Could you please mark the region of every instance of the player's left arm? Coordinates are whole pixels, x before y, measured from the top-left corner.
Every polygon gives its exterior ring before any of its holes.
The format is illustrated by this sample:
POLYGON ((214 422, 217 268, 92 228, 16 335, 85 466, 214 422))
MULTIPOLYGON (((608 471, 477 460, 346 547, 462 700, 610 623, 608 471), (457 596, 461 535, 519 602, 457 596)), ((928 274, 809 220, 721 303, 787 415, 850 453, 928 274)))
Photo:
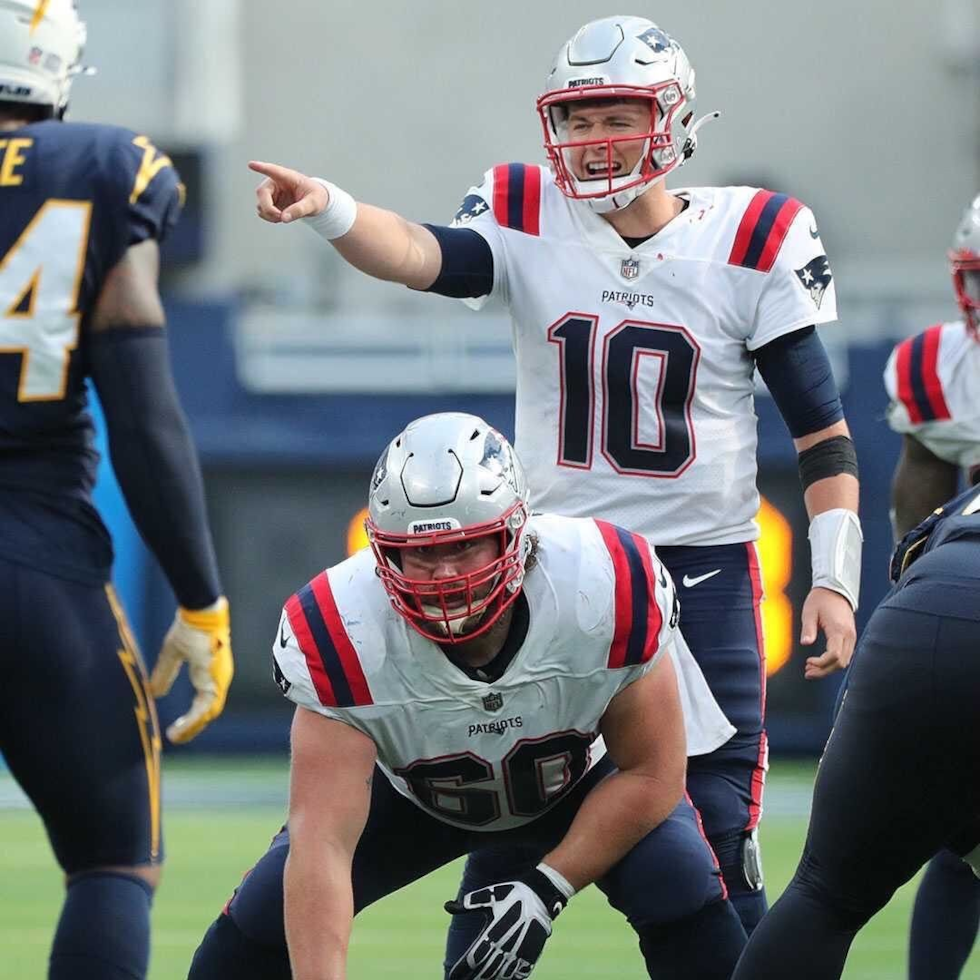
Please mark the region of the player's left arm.
POLYGON ((481 914, 485 923, 474 941, 449 971, 449 980, 489 980, 500 977, 529 977, 552 930, 552 924, 577 891, 603 875, 648 833, 671 813, 683 796, 686 761, 686 747, 681 707, 672 660, 663 654, 643 676, 623 689, 609 703, 600 724, 609 754, 620 770, 600 782, 586 797, 562 841, 540 863, 519 878, 471 891, 444 906, 452 914, 481 914))
POLYGON ((169 160, 143 137, 123 138, 116 145, 115 167, 106 174, 104 207, 119 217, 114 242, 122 251, 107 275, 89 322, 86 348, 91 376, 106 417, 109 447, 114 469, 135 524, 160 564, 178 600, 179 609, 166 636, 150 681, 154 696, 166 695, 184 661, 196 692, 191 707, 166 730, 172 742, 187 742, 222 712, 233 673, 228 604, 222 593, 208 522, 199 460, 172 379, 163 308, 158 288, 159 245, 178 216, 183 190, 169 160))
POLYGON ((643 677, 628 685, 611 700, 600 722, 608 753, 619 770, 600 783, 587 795, 563 840, 542 859, 544 863, 558 872, 577 890, 601 877, 646 835, 668 817, 683 797, 686 761, 686 741, 677 681, 671 657, 665 653, 643 677))
POLYGON ((848 665, 857 639, 853 613, 857 606, 860 580, 862 535, 858 514, 858 462, 846 423, 837 385, 828 359, 815 327, 837 319, 835 283, 811 210, 791 199, 783 206, 793 215, 782 237, 773 230, 767 240, 764 255, 776 250, 762 283, 747 344, 793 438, 798 455, 801 481, 810 522, 809 535, 812 566, 812 587, 802 610, 801 644, 812 645, 822 630, 827 644, 823 654, 806 658, 805 678, 815 680, 848 665))

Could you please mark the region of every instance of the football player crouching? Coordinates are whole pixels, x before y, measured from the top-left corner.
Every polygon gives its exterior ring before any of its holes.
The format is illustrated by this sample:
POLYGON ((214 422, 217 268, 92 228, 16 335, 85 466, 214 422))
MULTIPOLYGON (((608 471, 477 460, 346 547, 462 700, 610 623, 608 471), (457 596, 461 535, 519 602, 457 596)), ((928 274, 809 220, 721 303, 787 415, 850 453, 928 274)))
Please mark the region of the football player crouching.
POLYGON ((276 682, 295 705, 288 823, 209 929, 191 964, 190 980, 345 977, 352 917, 368 905, 486 843, 518 844, 522 866, 501 868, 500 881, 449 901, 447 911, 475 915, 482 923, 478 936, 446 973, 451 980, 529 977, 559 914, 576 893, 594 881, 636 929, 651 978, 728 978, 746 938, 685 790, 685 729, 669 647, 675 640, 678 606, 672 582, 646 540, 603 521, 529 514, 524 470, 509 443, 479 417, 449 412, 413 421, 384 451, 371 479, 367 527, 372 547, 317 575, 286 602, 273 649, 276 682), (671 881, 670 901, 645 882, 671 881))

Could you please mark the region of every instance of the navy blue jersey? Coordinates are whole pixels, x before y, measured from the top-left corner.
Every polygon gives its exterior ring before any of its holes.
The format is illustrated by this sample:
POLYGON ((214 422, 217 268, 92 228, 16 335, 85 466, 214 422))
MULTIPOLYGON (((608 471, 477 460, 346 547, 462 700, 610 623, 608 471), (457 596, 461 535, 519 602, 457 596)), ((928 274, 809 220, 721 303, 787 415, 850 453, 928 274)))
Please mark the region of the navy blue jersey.
POLYGON ((953 498, 935 511, 905 535, 896 548, 891 565, 891 578, 896 583, 912 563, 920 557, 949 542, 972 538, 980 547, 980 487, 975 486, 953 498))
POLYGON ((89 320, 107 276, 132 245, 151 238, 161 242, 179 215, 184 190, 171 163, 146 137, 112 126, 46 121, 0 133, 0 536, 0 553, 57 571, 104 574, 112 560, 107 535, 90 502, 97 461, 85 385, 89 320))

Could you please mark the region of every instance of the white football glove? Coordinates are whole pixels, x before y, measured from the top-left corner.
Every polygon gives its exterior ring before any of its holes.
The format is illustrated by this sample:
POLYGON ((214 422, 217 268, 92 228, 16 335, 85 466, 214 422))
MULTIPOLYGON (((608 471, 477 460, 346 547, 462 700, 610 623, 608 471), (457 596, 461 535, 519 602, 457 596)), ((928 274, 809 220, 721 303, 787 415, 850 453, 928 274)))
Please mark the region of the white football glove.
POLYGON ((150 679, 150 690, 156 699, 168 693, 184 661, 188 662, 190 679, 196 692, 190 709, 167 728, 167 735, 170 741, 177 744, 190 741, 222 712, 234 671, 230 635, 230 619, 227 599, 222 596, 212 606, 199 610, 178 609, 174 621, 166 635, 150 679))
POLYGON ((555 870, 542 863, 519 880, 500 883, 466 893, 460 901, 445 902, 445 909, 452 914, 479 912, 487 918, 484 927, 467 951, 454 965, 449 975, 449 980, 522 980, 529 977, 552 930, 552 924, 575 892, 574 888, 555 870))

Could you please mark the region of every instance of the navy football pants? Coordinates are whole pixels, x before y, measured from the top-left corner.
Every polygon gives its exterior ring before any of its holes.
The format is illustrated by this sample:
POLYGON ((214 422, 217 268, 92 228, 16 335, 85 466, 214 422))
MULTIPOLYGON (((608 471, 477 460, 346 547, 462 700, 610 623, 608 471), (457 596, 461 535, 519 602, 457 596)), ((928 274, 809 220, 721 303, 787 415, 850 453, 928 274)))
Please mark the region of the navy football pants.
POLYGON ((133 866, 159 862, 162 852, 159 787, 160 739, 153 699, 146 687, 145 671, 121 607, 110 587, 76 583, 0 558, 0 749, 13 774, 42 817, 57 860, 67 875, 98 866, 133 866))
MULTIPOLYGON (((571 793, 546 814, 522 828, 498 833, 480 833, 456 828, 434 818, 397 792, 380 772, 376 771, 368 820, 355 853, 352 870, 355 912, 487 842, 507 845, 508 852, 517 855, 521 872, 532 866, 563 837, 585 795, 613 766, 605 759, 600 761, 571 793)), ((728 976, 745 940, 733 910, 723 900, 724 890, 719 871, 702 837, 693 808, 685 801, 597 884, 639 933, 644 927, 665 924, 678 917, 693 917, 708 909, 711 927, 728 945, 718 953, 729 965, 719 976, 728 976), (663 893, 648 886, 661 878, 671 881, 673 893, 668 904, 663 893), (731 920, 718 926, 716 919, 727 916, 731 920)), ((254 869, 248 873, 221 916, 211 926, 193 960, 188 980, 288 980, 291 976, 284 934, 282 877, 289 844, 287 829, 282 830, 254 869)), ((686 974, 676 974, 676 980, 686 980, 686 974)), ((442 914, 437 906, 432 916, 442 914)))

